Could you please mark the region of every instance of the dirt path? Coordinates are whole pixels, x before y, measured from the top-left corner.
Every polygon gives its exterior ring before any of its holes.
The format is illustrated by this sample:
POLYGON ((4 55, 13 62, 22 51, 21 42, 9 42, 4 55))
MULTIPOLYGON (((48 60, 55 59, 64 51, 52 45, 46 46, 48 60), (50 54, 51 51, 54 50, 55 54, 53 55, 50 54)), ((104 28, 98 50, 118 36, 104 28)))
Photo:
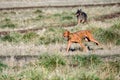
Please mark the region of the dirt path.
POLYGON ((103 21, 108 19, 117 18, 115 17, 120 17, 120 12, 115 12, 117 13, 113 13, 105 15, 100 16, 97 18, 94 19, 97 21, 103 21))
MULTIPOLYGON (((21 66, 30 62, 36 61, 38 57, 42 54, 47 53, 51 54, 55 53, 53 54, 58 54, 68 57, 66 56, 71 56, 76 54, 83 55, 89 55, 94 54, 99 55, 102 59, 107 60, 111 60, 114 61, 112 60, 116 61, 114 60, 120 61, 120 46, 116 46, 109 48, 102 49, 96 48, 95 51, 89 51, 86 53, 76 49, 77 50, 71 51, 70 49, 69 53, 66 53, 66 44, 51 44, 46 46, 44 45, 37 45, 39 46, 31 45, 27 45, 23 44, 11 45, 13 44, 8 45, 0 44, 1 51, 0 52, 0 60, 11 66, 15 65, 19 65, 17 64, 21 65, 21 66)), ((77 47, 79 47, 78 45, 77 47)))
POLYGON ((120 6, 120 1, 112 2, 105 2, 105 1, 101 3, 100 1, 96 2, 98 1, 94 2, 90 2, 92 1, 88 2, 90 1, 84 2, 83 0, 79 1, 81 0, 74 1, 74 0, 72 2, 70 1, 47 1, 33 2, 18 2, 16 1, 14 2, 15 1, 11 2, 7 1, 9 2, 1 2, 0 5, 0 10, 11 10, 16 9, 14 10, 22 9, 26 9, 41 8, 59 8, 74 7, 80 7, 78 6, 85 7, 89 7, 104 6, 111 6, 115 5, 120 6))

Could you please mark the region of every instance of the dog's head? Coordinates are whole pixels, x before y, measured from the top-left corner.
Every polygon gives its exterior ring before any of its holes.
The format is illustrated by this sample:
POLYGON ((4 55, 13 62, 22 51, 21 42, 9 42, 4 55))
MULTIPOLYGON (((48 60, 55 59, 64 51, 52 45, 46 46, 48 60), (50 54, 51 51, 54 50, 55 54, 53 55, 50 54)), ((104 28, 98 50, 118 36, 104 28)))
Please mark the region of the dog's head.
POLYGON ((79 11, 79 8, 75 14, 77 16, 79 16, 82 12, 81 8, 79 11))
POLYGON ((65 30, 63 34, 63 37, 68 38, 70 34, 71 33, 67 30, 65 30))

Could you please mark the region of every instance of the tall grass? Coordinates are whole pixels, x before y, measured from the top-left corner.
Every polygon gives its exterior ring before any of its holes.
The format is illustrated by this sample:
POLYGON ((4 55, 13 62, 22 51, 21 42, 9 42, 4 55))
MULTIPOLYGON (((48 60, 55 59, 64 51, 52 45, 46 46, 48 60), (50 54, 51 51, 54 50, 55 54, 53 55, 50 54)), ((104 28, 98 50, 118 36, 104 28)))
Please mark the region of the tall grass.
POLYGON ((0 72, 4 71, 2 70, 8 67, 7 66, 7 65, 0 61, 0 72))
POLYGON ((83 73, 83 75, 82 73, 80 77, 78 77, 78 80, 100 80, 100 78, 94 74, 89 74, 83 73))
POLYGON ((46 45, 56 43, 60 43, 64 42, 62 35, 64 30, 63 28, 59 28, 51 27, 52 28, 48 28, 45 32, 45 34, 39 37, 39 41, 38 44, 45 44, 46 45))
POLYGON ((30 42, 34 39, 38 37, 38 35, 34 32, 30 32, 23 34, 17 32, 13 32, 13 33, 8 34, 0 37, 0 40, 3 41, 15 43, 23 42, 27 43, 25 42, 30 42))
POLYGON ((120 70, 120 61, 108 61, 110 62, 106 62, 106 63, 102 65, 105 67, 102 67, 103 72, 104 71, 108 71, 110 73, 119 74, 120 70))
POLYGON ((91 55, 85 56, 75 55, 74 57, 73 55, 73 60, 72 60, 74 64, 76 61, 77 65, 82 66, 86 66, 86 67, 99 65, 102 61, 99 56, 95 55, 91 55))
POLYGON ((11 33, 7 35, 0 37, 1 41, 14 42, 16 43, 17 42, 21 41, 22 35, 18 33, 13 33, 15 32, 11 33))
POLYGON ((42 54, 44 55, 40 55, 39 59, 39 63, 37 63, 41 66, 44 66, 45 68, 52 69, 50 68, 55 69, 57 67, 66 65, 66 60, 62 57, 64 56, 54 54, 48 55, 50 54, 42 54))
MULTIPOLYGON (((66 56, 68 57, 58 54, 59 53, 53 54, 44 53, 40 55, 37 61, 32 64, 34 65, 29 65, 32 63, 28 63, 28 65, 25 65, 18 70, 16 72, 13 67, 6 67, 6 69, 2 70, 0 74, 0 80, 119 80, 120 66, 120 62, 119 60, 113 61, 115 60, 111 61, 108 60, 107 62, 103 59, 100 57, 96 55, 87 55, 89 56, 81 55, 76 55, 66 56), (75 63, 79 64, 76 66, 72 66, 69 64, 77 64, 75 63)), ((1 64, 0 67, 1 69, 1 64)))
MULTIPOLYGON (((17 43, 22 41, 23 42, 29 42, 34 41, 35 44, 45 44, 45 45, 57 43, 62 43, 64 42, 62 34, 63 34, 64 29, 60 27, 51 27, 47 29, 46 30, 43 34, 39 35, 37 33, 33 32, 29 32, 24 34, 16 33, 11 33, 7 35, 0 37, 0 40, 3 41, 13 42, 17 42, 17 43)), ((109 44, 110 43, 117 45, 120 45, 120 31, 119 33, 120 27, 120 23, 117 23, 115 24, 109 28, 106 29, 98 28, 93 27, 95 28, 90 28, 91 32, 93 32, 94 35, 97 40, 101 43, 109 44)))
POLYGON ((120 44, 119 40, 120 42, 120 31, 119 33, 120 27, 120 23, 117 23, 115 24, 109 28, 108 29, 96 28, 92 28, 90 29, 93 33, 97 39, 98 40, 103 43, 107 43, 105 44, 110 43, 118 45, 120 44))
POLYGON ((39 36, 37 33, 33 32, 27 32, 29 33, 25 33, 22 38, 24 40, 22 41, 28 42, 32 40, 33 40, 39 36))
POLYGON ((64 29, 63 28, 59 28, 51 27, 52 28, 48 28, 44 33, 45 34, 39 35, 35 32, 28 32, 23 34, 16 32, 11 33, 0 37, 0 40, 6 42, 6 41, 9 42, 17 43, 22 42, 26 42, 24 43, 28 42, 26 43, 33 42, 34 44, 38 44, 42 45, 40 44, 48 45, 49 44, 60 43, 64 42, 62 34, 63 34, 64 29))
MULTIPOLYGON (((24 34, 16 33, 11 33, 7 35, 0 37, 0 40, 3 41, 13 42, 17 42, 17 43, 22 41, 23 42, 31 42, 33 39, 35 44, 37 43, 38 44, 45 44, 45 45, 57 43, 63 43, 64 41, 63 37, 62 35, 64 30, 63 28, 59 28, 51 27, 52 28, 48 28, 44 33, 44 35, 39 35, 34 32, 29 32, 24 34)), ((118 45, 120 45, 120 36, 119 29, 120 25, 118 24, 116 24, 107 29, 97 28, 90 28, 93 33, 94 34, 96 39, 101 43, 106 43, 106 44, 110 43, 118 45)))
POLYGON ((116 43, 114 44, 119 45, 120 45, 120 23, 119 21, 118 23, 114 24, 111 28, 110 30, 115 32, 115 33, 119 35, 119 36, 116 36, 119 38, 116 39, 116 43))

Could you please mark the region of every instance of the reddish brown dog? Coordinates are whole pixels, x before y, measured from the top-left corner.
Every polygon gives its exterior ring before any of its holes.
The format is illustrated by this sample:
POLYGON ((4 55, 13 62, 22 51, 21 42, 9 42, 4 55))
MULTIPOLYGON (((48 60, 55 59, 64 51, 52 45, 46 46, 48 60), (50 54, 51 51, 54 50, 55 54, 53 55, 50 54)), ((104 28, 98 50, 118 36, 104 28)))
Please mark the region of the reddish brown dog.
POLYGON ((83 51, 87 51, 87 48, 82 44, 82 40, 87 39, 89 41, 96 43, 96 45, 99 45, 99 42, 94 39, 90 31, 88 30, 84 30, 72 33, 70 33, 70 32, 66 30, 63 34, 64 37, 67 38, 68 42, 67 51, 68 52, 70 47, 72 43, 79 43, 83 50, 83 51))

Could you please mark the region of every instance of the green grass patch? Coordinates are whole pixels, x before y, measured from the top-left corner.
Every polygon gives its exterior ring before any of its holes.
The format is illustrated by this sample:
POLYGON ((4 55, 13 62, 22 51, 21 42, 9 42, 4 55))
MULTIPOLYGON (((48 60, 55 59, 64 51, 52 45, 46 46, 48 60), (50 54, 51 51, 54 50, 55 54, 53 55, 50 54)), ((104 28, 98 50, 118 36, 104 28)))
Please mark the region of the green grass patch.
POLYGON ((64 42, 62 34, 63 34, 64 29, 57 27, 58 28, 52 27, 50 28, 48 28, 45 32, 45 34, 39 37, 39 41, 38 44, 45 44, 46 45, 56 43, 60 43, 64 42))
POLYGON ((0 37, 0 40, 6 42, 6 41, 9 42, 16 42, 14 43, 25 42, 25 43, 28 42, 26 43, 32 42, 36 44, 40 44, 41 46, 41 44, 48 45, 49 44, 60 43, 64 42, 63 37, 62 35, 64 30, 62 28, 58 28, 53 27, 49 28, 44 32, 44 35, 39 35, 35 32, 28 32, 23 34, 15 32, 13 32, 11 33, 0 37))
POLYGON ((7 65, 0 61, 0 72, 4 71, 2 70, 8 67, 7 65))
POLYGON ((100 29, 96 30, 95 34, 94 32, 95 36, 97 36, 97 39, 101 41, 99 42, 108 43, 114 43, 115 44, 118 39, 120 36, 120 35, 112 31, 108 30, 104 30, 99 28, 100 29))
POLYGON ((107 43, 105 44, 110 43, 118 45, 120 44, 119 40, 120 42, 120 31, 119 33, 120 29, 120 23, 116 23, 118 24, 115 24, 109 28, 108 29, 96 28, 92 28, 90 29, 93 33, 98 41, 102 43, 107 43))
POLYGON ((17 78, 12 75, 8 74, 3 74, 1 75, 0 76, 0 80, 17 80, 14 78, 17 78))
MULTIPOLYGON (((72 61, 73 61, 73 63, 77 63, 77 65, 79 65, 79 66, 86 66, 86 67, 89 67, 89 66, 95 66, 95 65, 99 65, 102 62, 100 57, 96 55, 80 56, 80 55, 76 55, 72 57, 72 61)), ((74 65, 74 64, 73 65, 74 65)))
POLYGON ((66 61, 63 57, 63 56, 55 54, 42 54, 44 55, 40 55, 39 59, 39 63, 37 63, 41 66, 43 66, 48 69, 55 69, 56 67, 65 66, 66 65, 66 61))
POLYGON ((38 44, 44 44, 45 45, 52 44, 56 43, 61 42, 61 38, 57 37, 59 36, 53 35, 47 35, 45 36, 41 36, 39 39, 38 44))
POLYGON ((6 18, 7 19, 3 20, 3 22, 0 26, 0 28, 16 28, 17 25, 13 23, 10 19, 6 18))
POLYGON ((89 75, 85 73, 82 73, 84 74, 80 74, 82 75, 78 77, 78 80, 101 80, 99 77, 94 74, 89 74, 89 75))
POLYGON ((41 20, 45 18, 46 17, 42 14, 40 14, 34 19, 32 20, 41 20))
POLYGON ((104 71, 108 71, 110 73, 119 74, 120 70, 120 61, 110 61, 108 62, 107 62, 101 66, 105 66, 100 68, 102 69, 100 70, 104 71))
POLYGON ((17 43, 22 42, 26 42, 24 43, 29 42, 30 42, 35 39, 39 37, 37 34, 38 33, 32 32, 30 32, 23 34, 15 32, 13 32, 11 33, 0 37, 1 42, 2 41, 9 42, 17 43))
POLYGON ((42 10, 38 9, 33 13, 42 13, 42 10))
MULTIPOLYGON (((3 69, 4 67, 2 62, 2 70, 3 70, 0 74, 0 80, 119 80, 119 78, 116 78, 119 76, 120 70, 120 64, 119 59, 115 61, 110 59, 110 62, 108 58, 107 62, 106 60, 101 58, 97 55, 75 55, 65 56, 58 54, 43 53, 37 58, 39 59, 35 62, 30 62, 29 64, 19 67, 20 69, 16 71, 15 72, 15 68, 9 67, 3 69), (79 65, 75 66, 71 66, 70 63, 74 64, 76 63, 79 65), (32 63, 32 67, 31 65, 28 65, 32 63)), ((1 62, 0 64, 0 69, 1 67, 1 62)))
POLYGON ((25 42, 29 42, 29 41, 33 40, 39 36, 37 33, 33 32, 27 32, 29 33, 25 33, 22 38, 25 42))
POLYGON ((65 20, 72 20, 74 18, 71 16, 62 16, 62 19, 60 19, 64 21, 65 20))
POLYGON ((118 22, 114 24, 110 29, 116 31, 120 30, 120 22, 118 22))
POLYGON ((22 35, 18 33, 13 33, 15 32, 8 34, 4 36, 0 37, 1 41, 16 42, 20 42, 22 37, 22 35))
POLYGON ((44 80, 45 78, 44 77, 45 73, 40 69, 36 68, 31 68, 27 70, 26 71, 21 73, 20 76, 20 77, 24 79, 24 75, 26 75, 26 77, 25 78, 29 80, 44 80))
POLYGON ((2 28, 15 28, 17 26, 15 24, 11 23, 7 23, 0 26, 2 28))
POLYGON ((63 15, 61 14, 57 13, 52 15, 55 17, 61 17, 63 15))

